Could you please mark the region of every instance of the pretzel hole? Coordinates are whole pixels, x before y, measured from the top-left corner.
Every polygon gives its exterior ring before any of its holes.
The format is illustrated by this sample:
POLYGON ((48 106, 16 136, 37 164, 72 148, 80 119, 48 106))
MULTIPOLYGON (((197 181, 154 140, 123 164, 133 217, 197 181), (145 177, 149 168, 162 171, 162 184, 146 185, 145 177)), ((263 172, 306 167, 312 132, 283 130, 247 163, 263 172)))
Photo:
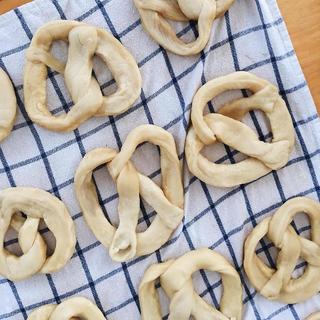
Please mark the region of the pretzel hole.
POLYGON ((53 57, 61 62, 61 63, 66 64, 68 55, 68 45, 65 41, 61 40, 58 40, 53 42, 51 47, 50 52, 53 57))
MULTIPOLYGON (((48 103, 48 108, 50 112, 54 115, 59 115, 68 112, 73 104, 70 96, 65 84, 63 75, 53 70, 49 67, 47 67, 48 73, 46 84, 47 97, 51 97, 48 103), (62 101, 59 90, 61 92, 63 97, 66 102, 62 101)), ((51 55, 56 59, 65 65, 67 61, 68 51, 68 46, 66 42, 61 40, 53 41, 50 51, 51 55)))
POLYGON ((265 113, 260 110, 256 109, 246 114, 242 121, 244 123, 250 127, 258 136, 260 141, 268 142, 268 143, 272 142, 273 136, 271 130, 271 126, 270 122, 265 113))
MULTIPOLYGON (((301 236, 306 239, 311 240, 310 220, 307 214, 303 212, 298 212, 294 217, 294 218, 291 224, 295 231, 301 236)), ((297 263, 296 267, 292 275, 292 278, 296 279, 300 277, 305 271, 307 264, 305 260, 300 257, 300 258, 297 263)))
MULTIPOLYGON (((18 242, 18 232, 10 225, 5 235, 4 242, 4 247, 11 253, 18 257, 22 256, 23 254, 18 242)), ((18 213, 16 214, 20 214, 20 215, 22 214, 18 213)))
POLYGON ((217 164, 230 164, 242 161, 248 158, 247 156, 228 146, 223 143, 218 142, 218 143, 213 144, 206 146, 202 149, 201 154, 207 158, 208 160, 217 164))
POLYGON ((181 40, 186 43, 190 43, 194 41, 198 38, 199 34, 198 33, 197 22, 192 21, 186 22, 179 22, 171 20, 167 20, 171 27, 175 32, 177 37, 181 40))
POLYGON ((270 268, 276 269, 276 262, 278 257, 279 251, 279 249, 275 247, 273 243, 265 236, 260 241, 258 246, 256 250, 256 253, 261 260, 262 261, 270 268))
MULTIPOLYGON (((276 262, 278 258, 279 250, 279 249, 275 247, 273 243, 269 241, 268 237, 264 237, 264 238, 260 240, 259 246, 257 248, 256 252, 258 256, 269 268, 276 269, 276 262)), ((305 261, 304 260, 300 258, 297 263, 294 271, 291 276, 294 280, 300 277, 304 272, 306 265, 305 261)))
POLYGON ((193 284, 195 292, 199 294, 199 296, 205 300, 209 305, 213 305, 218 311, 220 308, 220 304, 222 293, 222 287, 221 276, 216 272, 210 272, 202 269, 192 275, 193 284))
POLYGON ((130 160, 134 165, 138 172, 147 176, 155 182, 159 186, 161 186, 161 173, 159 169, 160 167, 160 148, 154 144, 147 142, 145 142, 138 145, 130 160))
MULTIPOLYGON (((18 257, 22 256, 23 254, 22 250, 18 242, 18 231, 17 231, 11 226, 10 226, 5 236, 5 240, 4 245, 7 250, 11 253, 18 257)), ((47 245, 47 256, 51 256, 52 255, 54 251, 56 246, 56 242, 55 238, 52 233, 47 227, 43 219, 41 219, 39 224, 38 231, 41 235, 47 245)), ((23 213, 19 212, 12 216, 16 215, 24 218, 26 217, 23 213)))
POLYGON ((46 243, 47 245, 47 257, 51 256, 54 252, 56 247, 56 239, 50 229, 48 228, 43 219, 40 220, 39 229, 38 227, 39 232, 46 243))
MULTIPOLYGON (((131 158, 131 160, 138 172, 147 176, 155 183, 161 188, 161 173, 159 169, 160 167, 160 148, 152 143, 146 142, 139 145, 131 158), (146 163, 148 164, 146 167, 146 163)), ((156 212, 154 210, 140 195, 140 211, 137 229, 138 232, 142 232, 146 230, 150 225, 156 216, 156 212)))
POLYGON ((46 84, 46 90, 48 99, 47 100, 47 106, 52 115, 57 116, 68 113, 74 104, 65 83, 64 76, 61 74, 53 70, 49 67, 47 67, 48 73, 46 84))
POLYGON ((115 184, 107 169, 106 165, 102 165, 98 167, 93 171, 93 182, 96 187, 96 191, 98 196, 99 204, 107 220, 114 226, 119 226, 119 217, 117 211, 119 201, 117 192, 115 184))
MULTIPOLYGON (((258 104, 255 109, 246 114, 240 121, 250 127, 258 136, 260 141, 268 142, 272 141, 271 125, 269 120, 265 113, 260 110, 258 104)), ((251 96, 253 92, 243 89, 245 90, 230 90, 226 91, 215 97, 209 102, 204 110, 204 114, 212 113, 215 112, 219 113, 219 111, 224 105, 232 102, 232 101, 251 96)))
POLYGON ((100 85, 102 91, 104 96, 107 96, 112 94, 116 92, 118 88, 113 76, 113 75, 109 69, 106 64, 99 56, 95 55, 93 59, 93 75, 97 80, 100 85))
POLYGON ((310 220, 307 214, 303 212, 300 212, 295 215, 293 220, 291 224, 295 231, 301 236, 306 239, 311 240, 311 235, 310 220))

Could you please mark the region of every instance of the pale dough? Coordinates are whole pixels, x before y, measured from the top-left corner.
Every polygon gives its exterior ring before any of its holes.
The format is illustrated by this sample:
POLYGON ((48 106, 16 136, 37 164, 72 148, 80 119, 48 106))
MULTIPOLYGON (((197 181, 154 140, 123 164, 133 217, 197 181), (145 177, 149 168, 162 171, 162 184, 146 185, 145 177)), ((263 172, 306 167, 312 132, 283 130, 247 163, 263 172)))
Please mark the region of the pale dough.
POLYGON ((31 313, 27 319, 28 320, 74 320, 78 319, 93 320, 105 320, 103 313, 99 310, 97 306, 87 299, 82 297, 73 297, 63 302, 58 305, 47 305, 40 307, 31 313))
POLYGON ((51 273, 59 270, 66 265, 74 252, 76 240, 74 224, 66 207, 62 201, 43 190, 32 188, 18 187, 16 188, 11 188, 0 191, 0 274, 9 280, 16 281, 25 279, 39 272, 44 273, 51 273), (11 225, 18 233, 18 239, 23 255, 18 257, 4 248, 4 244, 5 234, 11 225), (56 240, 56 245, 53 254, 47 258, 47 245, 38 231, 40 219, 43 219, 49 229, 53 234, 56 240), (20 211, 28 217, 26 219, 19 215, 20 211))
POLYGON ((210 81, 200 88, 194 97, 192 107, 192 125, 187 135, 185 152, 189 170, 198 178, 208 184, 220 187, 231 187, 253 181, 265 175, 271 171, 279 169, 286 165, 295 142, 294 130, 291 118, 285 103, 274 86, 267 81, 247 72, 236 72, 210 81), (217 164, 210 161, 200 153, 205 146, 217 143, 222 142, 248 156, 249 158, 235 164, 217 164), (253 130, 240 121, 250 110, 260 110, 265 113, 270 122, 273 137, 271 143, 262 142, 253 130), (212 113, 204 116, 204 108, 209 101, 223 92, 236 89, 248 89, 253 92, 252 96, 235 100, 226 104, 216 113, 212 113))
POLYGON ((235 0, 148 0, 134 0, 136 6, 140 14, 142 23, 145 29, 158 44, 174 53, 185 56, 199 53, 208 43, 213 23, 216 18, 224 14, 229 8, 235 0), (199 37, 194 41, 190 43, 186 43, 179 39, 167 19, 175 21, 185 22, 191 20, 197 20, 199 37))
POLYGON ((160 283, 166 294, 170 299, 170 305, 169 320, 189 320, 191 316, 193 320, 199 320, 209 319, 214 320, 238 320, 242 319, 242 288, 240 278, 236 271, 223 256, 207 248, 201 248, 187 253, 179 258, 170 260, 159 264, 155 264, 148 268, 143 277, 139 290, 139 297, 141 308, 142 320, 162 320, 158 294, 155 285, 157 279, 160 278, 160 283), (219 272, 221 275, 223 290, 220 305, 220 311, 216 309, 203 300, 194 290, 192 280, 192 274, 200 269, 204 269, 214 272, 219 272))
POLYGON ((265 297, 272 300, 277 300, 289 304, 299 303, 304 301, 316 294, 320 289, 320 203, 308 198, 298 197, 290 200, 280 207, 273 216, 265 219, 255 227, 246 240, 244 250, 244 267, 247 275, 251 283, 258 292, 265 297), (266 235, 280 251, 278 257, 276 264, 277 268, 275 269, 269 267, 257 256, 255 252, 259 242, 266 235), (296 214, 303 212, 307 214, 310 220, 311 228, 311 241, 298 235, 290 224, 296 214), (292 274, 301 256, 307 263, 306 269, 301 277, 297 278, 292 278, 292 274))
POLYGON ((0 69, 0 142, 6 138, 10 133, 13 127, 16 115, 17 107, 16 97, 14 89, 12 84, 8 76, 4 70, 0 69))
POLYGON ((184 214, 183 209, 183 203, 184 199, 181 170, 174 139, 170 133, 159 127, 152 125, 142 125, 130 132, 119 153, 109 148, 101 148, 93 150, 87 154, 81 162, 75 176, 75 182, 76 194, 82 210, 84 217, 90 228, 101 243, 109 249, 109 253, 112 259, 119 262, 126 261, 134 257, 152 253, 160 248, 170 237, 172 233, 180 224, 184 214), (118 210, 120 223, 117 229, 106 219, 98 201, 96 188, 92 180, 93 170, 99 166, 107 163, 111 175, 115 181, 119 196, 118 210), (150 142, 160 147, 162 186, 161 188, 148 177, 138 172, 130 161, 131 157, 138 145, 144 142, 150 142), (146 231, 140 233, 136 232, 140 207, 139 195, 158 213, 146 231))
POLYGON ((318 313, 315 313, 311 315, 307 318, 304 320, 320 320, 320 312, 316 312, 318 313))
POLYGON ((27 60, 24 72, 24 87, 25 107, 30 118, 38 124, 48 129, 56 131, 72 131, 92 116, 104 116, 115 115, 125 112, 135 101, 139 97, 141 90, 141 76, 136 62, 127 49, 111 34, 105 30, 76 21, 54 21, 46 24, 39 29, 33 38, 30 46, 27 51, 27 60), (53 70, 64 75, 65 82, 74 104, 70 111, 66 114, 55 116, 50 113, 47 106, 46 81, 48 73, 47 65, 53 70), (117 85, 116 93, 103 97, 99 84, 93 74, 93 55, 100 57, 110 70, 113 75, 117 85), (69 43, 68 57, 66 65, 57 60, 50 52, 53 41, 62 40, 69 43))

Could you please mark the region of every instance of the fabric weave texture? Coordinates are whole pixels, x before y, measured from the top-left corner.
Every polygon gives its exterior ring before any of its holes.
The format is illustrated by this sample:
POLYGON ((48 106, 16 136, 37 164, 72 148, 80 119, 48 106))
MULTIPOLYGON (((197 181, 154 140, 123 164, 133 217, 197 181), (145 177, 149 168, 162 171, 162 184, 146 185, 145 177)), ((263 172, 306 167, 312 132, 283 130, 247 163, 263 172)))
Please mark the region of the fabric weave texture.
MULTIPOLYGON (((132 0, 35 0, 0 17, 0 66, 8 72, 14 84, 18 98, 18 117, 12 133, 0 146, 0 189, 15 186, 30 186, 42 188, 62 199, 70 210, 76 227, 78 240, 75 253, 68 265, 58 273, 49 275, 37 275, 25 281, 14 283, 0 277, 0 319, 26 319, 33 309, 45 304, 58 303, 72 296, 84 296, 94 301, 108 319, 140 320, 138 287, 145 269, 151 264, 179 256, 194 248, 209 247, 224 255, 240 273, 244 295, 244 319, 301 319, 320 308, 319 294, 304 303, 290 305, 269 301, 257 294, 246 278, 243 267, 243 244, 247 234, 264 218, 271 215, 287 200, 296 196, 306 196, 320 201, 320 140, 320 124, 314 104, 275 0, 237 0, 225 15, 215 21, 209 44, 201 54, 191 57, 176 56, 160 48, 143 29, 132 0), (75 196, 73 182, 74 173, 82 157, 93 148, 107 146, 119 150, 128 133, 137 126, 146 123, 155 124, 164 128, 174 135, 181 161, 184 165, 185 219, 170 240, 156 253, 120 264, 111 261, 107 251, 95 238, 85 223, 75 196), (31 122, 23 106, 23 68, 25 60, 25 51, 37 29, 46 22, 58 19, 75 19, 107 29, 126 46, 138 62, 143 80, 143 89, 140 97, 126 113, 115 117, 92 118, 71 133, 57 133, 48 131, 31 122), (190 113, 192 98, 198 88, 208 80, 239 70, 249 71, 268 80, 277 86, 289 109, 296 132, 296 145, 288 163, 284 168, 249 184, 227 189, 208 186, 192 176, 185 165, 183 150, 187 130, 190 123, 190 113)), ((99 193, 99 199, 106 215, 112 222, 117 223, 117 193, 106 168, 102 166, 94 174, 99 193)), ((47 83, 49 109, 55 114, 67 111, 73 105, 60 75, 50 71, 47 83)), ((133 160, 139 170, 157 181, 161 180, 158 149, 145 143, 135 153, 133 160)), ((218 307, 221 291, 220 275, 202 271, 194 275, 195 288, 206 301, 218 307)), ((210 159, 219 163, 231 163, 243 159, 242 155, 220 143, 204 151, 210 159)), ((270 131, 262 112, 252 112, 243 120, 251 127, 255 128, 261 139, 270 140, 270 131)), ((116 89, 112 76, 102 62, 96 59, 94 69, 105 95, 116 89)), ((274 267, 277 252, 271 243, 265 238, 258 249, 259 256, 274 267)), ((144 230, 154 218, 155 212, 142 201, 138 230, 144 230)), ((207 107, 212 113, 225 102, 248 93, 232 91, 218 97, 207 107)), ((179 24, 175 25, 182 38, 191 41, 197 34, 196 23, 179 24)), ((295 226, 299 233, 307 237, 310 230, 309 223, 303 214, 295 218, 295 226)), ((62 59, 66 59, 67 45, 59 42, 54 45, 53 52, 62 59)), ((17 248, 16 235, 8 235, 5 245, 10 251, 17 248)), ((168 301, 159 288, 164 316, 168 314, 168 301)), ((296 268, 296 276, 303 272, 305 264, 302 260, 296 268)), ((43 236, 52 241, 50 234, 43 228, 43 236)))

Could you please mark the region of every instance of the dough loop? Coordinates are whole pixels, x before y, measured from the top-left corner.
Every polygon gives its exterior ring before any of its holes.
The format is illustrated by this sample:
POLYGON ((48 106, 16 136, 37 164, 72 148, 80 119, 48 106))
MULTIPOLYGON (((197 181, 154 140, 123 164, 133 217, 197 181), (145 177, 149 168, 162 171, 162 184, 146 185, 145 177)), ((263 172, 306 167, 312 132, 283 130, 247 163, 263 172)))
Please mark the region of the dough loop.
POLYGON ((141 75, 135 60, 126 48, 106 30, 75 21, 54 21, 46 24, 39 29, 33 38, 30 46, 27 51, 27 61, 24 73, 24 87, 25 105, 28 115, 33 121, 50 130, 57 131, 70 131, 76 129, 82 123, 93 116, 104 116, 115 115, 125 112, 134 102, 138 97, 141 91, 141 75), (47 106, 46 81, 48 73, 47 67, 64 75, 65 82, 74 104, 70 111, 66 114, 55 116, 50 113, 47 106), (113 75, 117 85, 116 92, 108 96, 103 96, 99 84, 93 74, 93 55, 100 57, 110 70, 113 75), (53 41, 62 40, 69 43, 68 58, 65 65, 50 54, 53 41))
POLYGON ((320 288, 320 204, 311 199, 299 197, 290 200, 280 207, 273 216, 265 219, 255 227, 246 239, 244 251, 244 265, 247 276, 254 287, 260 294, 269 299, 276 300, 289 304, 299 303, 306 300, 316 294, 320 288), (258 243, 266 235, 280 251, 276 263, 276 269, 268 267, 255 253, 258 243), (309 240, 298 235, 290 224, 296 214, 302 212, 307 214, 310 220, 311 228, 311 239, 309 240), (292 274, 300 257, 306 261, 307 265, 303 275, 298 278, 292 278, 292 274))
POLYGON ((158 294, 155 285, 157 279, 160 278, 160 284, 171 301, 170 304, 169 320, 188 320, 191 318, 197 320, 209 319, 216 320, 238 320, 242 319, 242 288, 240 278, 236 271, 223 256, 207 248, 203 248, 189 252, 178 258, 159 264, 155 264, 148 268, 143 277, 139 290, 139 296, 141 308, 142 320, 162 320, 158 294), (213 272, 217 272, 221 273, 223 291, 220 304, 220 311, 216 309, 203 300, 194 290, 192 282, 192 274, 201 269, 205 269, 213 272))
POLYGON ((183 205, 184 200, 181 169, 173 136, 162 128, 152 125, 143 125, 134 129, 128 136, 119 153, 109 148, 101 148, 93 150, 87 154, 81 162, 75 176, 75 182, 76 194, 86 221, 92 231, 101 243, 109 249, 109 253, 112 259, 119 262, 126 261, 134 257, 152 253, 160 248, 170 237, 172 233, 180 224, 184 214, 183 205), (116 184, 119 196, 118 212, 120 223, 117 229, 106 219, 98 201, 96 188, 92 180, 92 171, 99 166, 107 164, 109 171, 116 184), (148 177, 138 172, 130 161, 131 157, 138 145, 144 142, 150 142, 160 147, 162 182, 162 189, 148 177), (140 210, 140 196, 158 213, 146 231, 136 234, 136 229, 140 210))
POLYGON ((246 72, 237 72, 210 81, 200 88, 193 99, 192 112, 192 125, 187 135, 185 152, 189 170, 198 178, 208 184, 219 187, 231 187, 253 181, 265 175, 271 171, 279 169, 286 165, 295 142, 294 130, 291 118, 285 103, 274 86, 265 80, 246 72), (210 162, 201 152, 205 146, 217 143, 222 142, 248 156, 249 158, 235 164, 218 164, 210 162), (263 111, 269 119, 273 136, 271 143, 262 142, 253 130, 240 121, 248 112, 257 109, 263 111), (251 97, 234 100, 226 104, 216 113, 212 113, 204 116, 203 112, 206 105, 210 100, 227 90, 234 90, 236 89, 248 89, 254 93, 251 97))

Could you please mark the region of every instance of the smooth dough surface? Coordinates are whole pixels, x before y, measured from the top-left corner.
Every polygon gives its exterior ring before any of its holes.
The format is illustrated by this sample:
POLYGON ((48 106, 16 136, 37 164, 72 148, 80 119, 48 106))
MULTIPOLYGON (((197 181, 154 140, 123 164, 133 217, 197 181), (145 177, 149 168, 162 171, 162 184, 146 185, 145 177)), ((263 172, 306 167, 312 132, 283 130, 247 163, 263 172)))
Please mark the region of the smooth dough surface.
POLYGON ((121 262, 140 256, 152 253, 160 248, 168 239, 181 222, 184 214, 183 207, 184 200, 181 169, 173 136, 162 128, 152 125, 142 125, 130 132, 119 153, 109 148, 100 148, 90 151, 80 163, 75 176, 75 182, 76 194, 86 221, 92 231, 101 243, 109 249, 109 254, 113 260, 121 262), (120 222, 117 229, 106 219, 98 200, 97 191, 92 179, 93 170, 99 166, 107 164, 109 171, 116 185, 119 196, 118 214, 120 222), (148 177, 138 172, 130 160, 137 146, 144 142, 150 142, 160 147, 161 181, 161 188, 148 177), (140 196, 158 213, 149 227, 143 232, 137 233, 136 229, 140 210, 140 196))
POLYGON ((9 280, 16 281, 25 279, 39 272, 44 273, 52 273, 57 271, 64 267, 74 253, 76 240, 74 224, 72 219, 66 207, 63 202, 49 193, 43 190, 33 188, 21 187, 11 188, 0 191, 0 274, 9 280), (21 256, 16 256, 4 248, 5 235, 11 225, 18 233, 18 241, 23 253, 21 256), (38 231, 39 223, 42 218, 45 223, 56 239, 56 243, 54 251, 52 255, 47 258, 47 246, 41 235, 38 231), (19 212, 26 214, 26 218, 22 217, 19 212))
POLYGON ((248 236, 245 242, 244 253, 244 267, 247 275, 251 283, 260 294, 269 299, 291 304, 302 302, 308 299, 320 291, 320 203, 308 198, 298 197, 290 200, 280 207, 272 217, 268 217, 258 224, 248 236), (280 251, 277 258, 276 265, 276 269, 270 268, 257 256, 256 251, 259 241, 266 235, 280 251), (309 217, 311 228, 311 236, 310 240, 302 237, 298 235, 290 224, 297 213, 304 213, 309 217), (300 258, 304 259, 307 264, 303 274, 298 278, 293 278, 292 274, 300 258))
POLYGON ((142 23, 145 29, 155 41, 165 48, 176 54, 185 56, 198 54, 207 45, 211 32, 213 21, 218 17, 224 14, 231 6, 235 0, 148 0, 134 0, 136 6, 140 14, 142 23), (172 27, 167 20, 180 21, 198 20, 198 30, 199 36, 195 41, 188 43, 183 42, 176 34, 172 27))
POLYGON ((13 127, 16 115, 17 105, 15 92, 12 84, 10 79, 4 70, 0 69, 0 142, 6 138, 10 133, 13 127))
POLYGON ((24 72, 24 93, 26 110, 30 118, 38 124, 50 130, 57 131, 69 131, 73 130, 86 120, 94 116, 103 116, 116 115, 124 112, 131 107, 140 94, 141 90, 141 75, 136 62, 127 49, 111 34, 105 30, 78 21, 52 21, 41 27, 35 34, 27 51, 27 60, 24 72), (65 84, 70 94, 74 104, 68 113, 56 116, 52 115, 47 106, 46 84, 48 72, 47 67, 64 75, 65 84), (117 86, 116 92, 108 96, 103 96, 100 86, 93 74, 93 59, 94 55, 98 56, 106 65, 113 75, 117 86), (53 41, 62 40, 69 43, 68 56, 66 65, 59 61, 50 53, 53 41))
POLYGON ((223 256, 207 248, 203 248, 189 252, 178 258, 150 266, 145 273, 139 288, 139 297, 141 308, 142 320, 161 320, 162 318, 158 292, 155 285, 158 278, 161 285, 170 300, 169 316, 168 320, 189 320, 191 316, 192 319, 199 320, 209 319, 214 320, 238 320, 242 319, 242 288, 240 278, 236 271, 223 256), (223 290, 220 303, 220 311, 216 309, 203 300, 194 290, 192 280, 193 273, 201 269, 207 270, 213 272, 219 272, 221 275, 223 290))
POLYGON ((77 320, 75 319, 84 320, 105 320, 104 314, 100 311, 96 305, 86 298, 80 297, 73 297, 63 302, 58 305, 47 305, 40 307, 31 313, 27 319, 30 320, 77 320))
POLYGON ((191 119, 192 124, 187 135, 185 152, 189 170, 198 178, 208 184, 219 187, 231 187, 253 181, 265 175, 271 171, 280 169, 287 163, 295 142, 295 134, 290 114, 283 100, 274 86, 267 81, 247 72, 236 72, 210 81, 200 88, 193 99, 191 119), (235 164, 217 164, 208 160, 201 152, 206 145, 210 145, 221 142, 249 157, 235 164), (249 127, 240 121, 250 110, 260 110, 266 114, 270 124, 273 137, 270 143, 260 141, 258 135, 249 127), (236 90, 247 89, 254 93, 251 96, 234 100, 226 104, 215 113, 204 115, 204 108, 211 99, 228 90, 236 90))

